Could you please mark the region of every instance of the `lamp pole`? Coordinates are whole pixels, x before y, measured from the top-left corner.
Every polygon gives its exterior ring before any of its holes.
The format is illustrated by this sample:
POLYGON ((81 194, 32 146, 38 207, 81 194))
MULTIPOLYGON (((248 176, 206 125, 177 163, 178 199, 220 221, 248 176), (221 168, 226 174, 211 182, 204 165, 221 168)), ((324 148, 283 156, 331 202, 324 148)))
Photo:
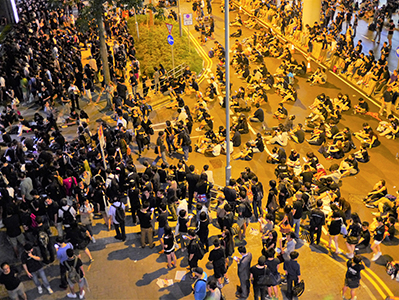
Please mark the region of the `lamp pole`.
POLYGON ((230 67, 229 60, 229 0, 225 0, 225 85, 226 95, 225 99, 226 119, 226 166, 225 173, 226 185, 228 185, 231 176, 230 153, 230 102, 229 104, 230 98, 230 74, 229 65, 230 67))
POLYGON ((182 25, 182 21, 180 7, 180 0, 177 0, 178 6, 178 14, 179 30, 181 38, 183 36, 182 25))

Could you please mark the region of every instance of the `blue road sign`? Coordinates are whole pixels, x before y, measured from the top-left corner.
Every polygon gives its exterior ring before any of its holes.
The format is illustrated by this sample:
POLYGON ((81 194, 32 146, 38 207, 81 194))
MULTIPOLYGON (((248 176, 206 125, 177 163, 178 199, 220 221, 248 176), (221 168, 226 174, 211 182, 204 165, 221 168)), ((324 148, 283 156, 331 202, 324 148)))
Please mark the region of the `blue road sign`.
POLYGON ((397 57, 399 57, 399 46, 397 47, 395 52, 396 52, 397 57))
POLYGON ((174 44, 174 40, 172 35, 168 35, 167 40, 170 45, 173 45, 174 44))

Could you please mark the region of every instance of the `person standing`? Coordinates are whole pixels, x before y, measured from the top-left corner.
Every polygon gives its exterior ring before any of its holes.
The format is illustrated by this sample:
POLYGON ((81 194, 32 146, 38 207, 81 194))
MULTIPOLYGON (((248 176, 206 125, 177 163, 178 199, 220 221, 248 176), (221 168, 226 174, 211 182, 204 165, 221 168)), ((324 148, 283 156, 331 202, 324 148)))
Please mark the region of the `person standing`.
POLYGON ((222 282, 222 278, 225 278, 225 284, 229 283, 229 281, 227 277, 226 276, 226 264, 225 251, 223 247, 221 246, 220 241, 219 239, 215 239, 213 243, 215 248, 210 252, 209 257, 209 261, 212 263, 214 271, 214 276, 217 280, 217 286, 221 289, 223 286, 222 282))
POLYGON ((5 262, 1 264, 2 273, 0 275, 0 284, 4 284, 7 291, 10 298, 10 299, 14 300, 18 300, 20 298, 27 300, 27 295, 26 297, 24 286, 20 279, 19 280, 18 275, 15 269, 10 267, 9 263, 5 262))
POLYGON ((53 294, 53 290, 51 288, 48 280, 43 268, 44 267, 42 261, 41 257, 38 255, 37 250, 33 248, 33 246, 28 242, 24 247, 25 251, 21 255, 21 259, 22 265, 28 277, 33 279, 34 282, 37 287, 39 295, 43 293, 42 287, 38 277, 40 276, 46 289, 48 290, 49 294, 53 294))
POLYGON ((125 241, 126 239, 125 226, 125 205, 117 198, 112 204, 109 209, 109 216, 111 216, 115 229, 116 234, 115 238, 119 240, 125 241))
POLYGON ((192 210, 194 195, 197 183, 198 183, 200 179, 200 175, 195 172, 195 167, 194 165, 190 165, 188 169, 189 169, 189 173, 187 173, 186 177, 188 185, 188 210, 190 211, 192 210))
POLYGON ((392 19, 389 21, 388 28, 388 34, 387 36, 389 44, 390 50, 392 47, 392 39, 395 28, 395 25, 392 19))
POLYGON ((245 299, 247 299, 249 295, 250 287, 250 270, 252 258, 252 253, 247 252, 245 246, 240 246, 239 248, 238 246, 238 251, 242 257, 241 258, 235 257, 233 258, 237 261, 238 265, 238 275, 240 282, 240 293, 236 293, 236 296, 245 299))
POLYGON ((323 204, 322 200, 318 200, 317 203, 317 207, 312 210, 310 216, 310 231, 309 229, 310 235, 310 244, 313 245, 314 243, 314 234, 316 233, 317 235, 316 240, 316 244, 320 243, 321 234, 322 230, 322 226, 325 225, 325 215, 321 208, 323 204))
POLYGON ((146 242, 146 238, 147 238, 150 249, 154 248, 153 237, 153 228, 151 223, 154 211, 153 208, 150 212, 148 211, 150 206, 149 202, 145 201, 142 207, 138 213, 139 221, 140 221, 141 237, 141 248, 145 248, 146 242))
POLYGON ((293 292, 292 294, 293 284, 295 286, 299 283, 301 274, 300 271, 300 266, 297 261, 299 254, 297 251, 293 251, 290 255, 290 260, 284 262, 284 270, 286 271, 287 281, 287 298, 291 300, 293 299, 293 292))
POLYGON ((67 287, 66 268, 64 264, 64 263, 68 258, 66 251, 69 249, 73 249, 73 247, 71 243, 65 243, 64 238, 62 237, 57 237, 56 242, 57 257, 60 263, 60 270, 61 284, 58 286, 63 289, 64 289, 68 288, 67 287))
POLYGON ((345 281, 344 286, 341 293, 342 293, 342 298, 345 299, 345 294, 348 288, 350 289, 351 296, 350 300, 355 300, 356 298, 356 290, 360 285, 360 281, 361 277, 360 273, 365 267, 363 263, 362 264, 362 259, 360 255, 355 255, 353 258, 347 261, 347 271, 345 277, 345 281))
POLYGON ((187 162, 189 157, 189 149, 191 144, 191 140, 189 135, 185 128, 181 125, 179 125, 178 128, 179 132, 178 137, 178 143, 183 150, 184 156, 183 160, 187 162))
POLYGON ((266 260, 265 256, 261 256, 258 260, 258 263, 250 268, 250 278, 253 284, 254 295, 254 299, 256 300, 260 299, 263 300, 266 296, 267 286, 264 281, 263 283, 262 281, 265 276, 270 276, 270 271, 265 265, 266 260))
POLYGON ((162 161, 168 168, 169 166, 169 164, 166 159, 166 135, 164 131, 161 131, 157 134, 159 135, 156 142, 155 149, 155 154, 157 154, 157 156, 154 160, 152 164, 152 165, 156 165, 161 158, 162 160, 162 161))
POLYGON ((159 71, 157 67, 154 67, 154 72, 153 76, 154 82, 154 90, 156 94, 157 94, 160 87, 160 75, 159 71))
POLYGON ((67 249, 66 253, 68 258, 67 259, 63 264, 68 272, 73 272, 72 269, 73 268, 75 269, 77 274, 79 278, 76 283, 69 278, 68 277, 68 282, 70 290, 70 293, 66 294, 68 298, 77 298, 77 296, 75 292, 74 291, 74 287, 77 282, 79 286, 79 299, 83 299, 85 294, 84 287, 85 283, 85 279, 84 278, 85 274, 83 268, 83 264, 81 260, 78 256, 75 256, 73 249, 67 249))
POLYGON ((201 255, 202 256, 203 256, 200 248, 201 246, 199 243, 199 239, 196 235, 194 229, 189 229, 188 232, 188 236, 189 242, 187 248, 188 255, 188 259, 190 270, 194 272, 195 268, 199 267, 198 266, 198 260, 202 259, 201 255))
POLYGON ((384 92, 382 97, 381 98, 382 103, 379 111, 379 115, 382 116, 383 116, 384 110, 386 107, 386 112, 388 117, 391 113, 391 110, 393 98, 392 86, 388 86, 387 90, 384 92))
POLYGON ((301 220, 302 218, 304 206, 304 202, 302 199, 302 193, 300 192, 298 193, 296 193, 295 196, 296 199, 293 204, 293 212, 292 210, 294 228, 295 236, 296 239, 299 239, 300 225, 301 220))
POLYGON ((376 218, 377 222, 377 226, 374 232, 373 240, 374 239, 372 246, 371 247, 371 248, 373 252, 374 253, 372 258, 371 261, 376 261, 382 254, 380 245, 385 238, 388 234, 388 231, 385 230, 385 225, 384 225, 382 217, 378 217, 376 218))
POLYGON ((202 268, 198 267, 197 267, 193 269, 194 276, 196 279, 192 287, 194 295, 194 299, 197 300, 204 300, 206 296, 207 278, 208 278, 206 273, 204 272, 202 268))

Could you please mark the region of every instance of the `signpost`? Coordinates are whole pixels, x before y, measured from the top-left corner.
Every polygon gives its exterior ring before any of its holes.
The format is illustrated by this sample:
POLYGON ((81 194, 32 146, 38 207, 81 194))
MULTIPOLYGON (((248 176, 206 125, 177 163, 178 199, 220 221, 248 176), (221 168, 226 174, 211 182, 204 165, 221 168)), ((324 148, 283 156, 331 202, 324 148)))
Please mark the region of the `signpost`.
POLYGON ((399 46, 398 46, 395 51, 396 54, 398 58, 398 62, 397 69, 399 69, 399 46))
POLYGON ((167 38, 167 41, 169 45, 171 45, 172 59, 172 63, 173 71, 175 67, 174 60, 174 48, 173 50, 174 39, 172 35, 171 35, 173 27, 173 24, 165 23, 168 30, 169 34, 167 38))
POLYGON ((184 14, 184 18, 183 19, 184 25, 188 27, 187 30, 188 28, 188 38, 189 50, 189 54, 190 52, 190 44, 189 29, 190 31, 189 26, 192 25, 193 25, 193 14, 191 13, 186 13, 188 14, 184 14))

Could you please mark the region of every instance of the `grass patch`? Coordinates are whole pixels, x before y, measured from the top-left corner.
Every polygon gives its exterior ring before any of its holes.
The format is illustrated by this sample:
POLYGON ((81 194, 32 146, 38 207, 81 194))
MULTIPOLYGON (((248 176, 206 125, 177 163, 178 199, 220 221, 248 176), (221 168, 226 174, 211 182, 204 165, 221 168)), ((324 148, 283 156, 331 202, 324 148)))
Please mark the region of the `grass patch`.
POLYGON ((135 39, 135 43, 137 58, 140 62, 140 70, 145 71, 150 77, 154 72, 153 68, 161 63, 167 71, 173 69, 171 47, 167 41, 168 31, 165 23, 173 24, 172 35, 174 39, 174 53, 175 67, 185 63, 189 65, 191 70, 197 72, 197 75, 202 69, 203 63, 202 59, 195 49, 193 43, 189 44, 187 33, 183 29, 183 36, 180 38, 179 29, 179 23, 167 18, 165 21, 154 19, 154 26, 151 28, 148 27, 149 20, 149 16, 145 15, 140 15, 138 18, 140 40, 137 40, 137 35, 134 18, 130 18, 128 21, 128 25, 130 33, 135 39))

